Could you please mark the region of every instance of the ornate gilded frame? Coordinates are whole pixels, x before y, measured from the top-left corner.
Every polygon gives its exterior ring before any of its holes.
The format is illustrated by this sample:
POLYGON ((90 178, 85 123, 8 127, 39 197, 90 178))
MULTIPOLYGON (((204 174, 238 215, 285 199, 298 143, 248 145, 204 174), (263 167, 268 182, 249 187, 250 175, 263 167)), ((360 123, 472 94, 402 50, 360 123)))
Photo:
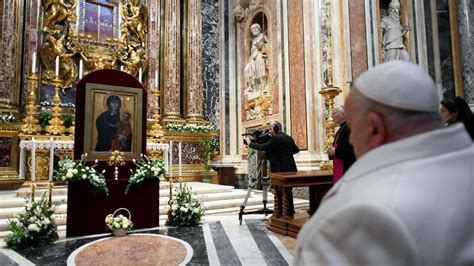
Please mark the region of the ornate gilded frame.
POLYGON ((129 152, 125 152, 125 156, 126 160, 139 159, 141 153, 142 155, 147 147, 142 147, 142 143, 141 139, 142 133, 142 128, 141 124, 143 117, 142 108, 141 104, 143 103, 143 91, 139 89, 126 87, 89 83, 86 83, 85 100, 84 130, 83 145, 83 152, 88 154, 88 160, 93 160, 97 159, 102 160, 107 160, 110 155, 110 151, 103 152, 95 151, 95 146, 97 142, 97 134, 96 121, 98 116, 107 109, 106 104, 106 98, 112 95, 118 96, 122 101, 122 106, 121 113, 127 111, 131 113, 132 137, 132 150, 129 152))

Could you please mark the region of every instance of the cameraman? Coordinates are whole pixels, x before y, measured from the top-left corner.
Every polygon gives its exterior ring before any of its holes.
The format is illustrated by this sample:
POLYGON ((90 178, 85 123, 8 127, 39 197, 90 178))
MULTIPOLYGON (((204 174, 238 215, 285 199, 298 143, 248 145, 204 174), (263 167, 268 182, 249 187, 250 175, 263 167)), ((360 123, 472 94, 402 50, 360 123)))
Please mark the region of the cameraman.
POLYGON ((296 164, 294 160, 293 155, 299 152, 299 149, 292 138, 286 134, 282 132, 282 127, 280 123, 276 121, 272 121, 269 126, 269 132, 271 136, 265 143, 260 144, 252 140, 252 142, 247 136, 244 140, 244 143, 253 149, 267 151, 270 164, 270 168, 271 172, 286 172, 297 171, 296 164))
MULTIPOLYGON (((244 143, 253 149, 266 151, 270 162, 270 172, 288 172, 297 171, 296 164, 293 155, 299 152, 299 149, 296 145, 292 137, 282 132, 282 125, 276 121, 272 121, 269 126, 269 134, 271 135, 266 142, 260 144, 254 141, 251 141, 247 136, 244 140, 244 143)), ((290 201, 291 199, 290 208, 290 212, 294 214, 293 201, 292 194, 290 194, 290 201)), ((262 139, 265 136, 261 136, 262 139)))

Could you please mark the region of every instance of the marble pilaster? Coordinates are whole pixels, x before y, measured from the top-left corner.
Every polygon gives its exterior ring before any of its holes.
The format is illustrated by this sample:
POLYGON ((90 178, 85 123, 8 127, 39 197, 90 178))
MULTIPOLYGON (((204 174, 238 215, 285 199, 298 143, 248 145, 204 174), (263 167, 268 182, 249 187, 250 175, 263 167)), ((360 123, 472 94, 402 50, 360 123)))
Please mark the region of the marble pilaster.
POLYGON ((365 22, 365 17, 364 0, 353 0, 349 1, 349 5, 350 35, 351 62, 352 76, 352 80, 354 80, 368 68, 367 57, 366 27, 365 22))
POLYGON ((290 80, 290 97, 291 106, 290 111, 292 128, 291 126, 291 134, 300 149, 307 149, 308 145, 307 140, 307 122, 306 109, 305 76, 305 65, 301 62, 305 57, 303 22, 303 3, 299 0, 288 0, 288 13, 293 15, 288 16, 288 41, 290 80))
POLYGON ((165 3, 164 29, 163 58, 162 62, 163 64, 163 93, 162 91, 163 99, 163 107, 164 113, 163 120, 168 121, 172 121, 179 120, 181 116, 180 105, 181 92, 180 91, 180 16, 181 18, 180 9, 180 0, 166 0, 165 3))
MULTIPOLYGON (((149 74, 147 80, 147 88, 151 88, 155 89, 155 71, 160 69, 159 53, 160 49, 160 41, 161 37, 160 32, 160 27, 161 23, 160 16, 160 10, 159 1, 150 1, 148 6, 150 19, 149 20, 148 30, 150 38, 149 39, 149 45, 148 52, 150 60, 149 74)), ((153 110, 153 108, 155 105, 153 94, 151 89, 148 89, 147 92, 148 92, 147 96, 148 106, 147 110, 153 110)), ((153 113, 150 111, 147 114, 148 119, 152 117, 153 113)))
POLYGON ((205 119, 211 123, 215 128, 219 128, 220 122, 220 93, 219 89, 220 85, 220 79, 219 75, 220 69, 219 59, 220 55, 219 48, 219 37, 220 39, 218 16, 219 18, 219 1, 211 0, 202 0, 201 6, 202 16, 202 61, 203 83, 203 96, 204 106, 203 112, 205 119))
POLYGON ((474 40, 474 20, 472 19, 474 15, 474 2, 471 0, 457 0, 458 31, 459 33, 460 51, 464 91, 464 96, 467 102, 474 105, 474 48, 472 44, 474 40))
POLYGON ((201 0, 188 0, 187 17, 187 29, 188 31, 186 43, 186 55, 187 59, 186 62, 187 66, 186 97, 187 101, 185 103, 187 113, 186 114, 187 121, 203 121, 202 110, 203 95, 202 90, 202 27, 201 4, 201 0))
POLYGON ((437 16, 438 24, 439 46, 440 55, 441 75, 442 80, 441 81, 442 91, 443 97, 448 98, 454 98, 455 96, 454 75, 451 39, 452 38, 451 33, 450 26, 449 9, 448 0, 441 0, 437 2, 437 16))

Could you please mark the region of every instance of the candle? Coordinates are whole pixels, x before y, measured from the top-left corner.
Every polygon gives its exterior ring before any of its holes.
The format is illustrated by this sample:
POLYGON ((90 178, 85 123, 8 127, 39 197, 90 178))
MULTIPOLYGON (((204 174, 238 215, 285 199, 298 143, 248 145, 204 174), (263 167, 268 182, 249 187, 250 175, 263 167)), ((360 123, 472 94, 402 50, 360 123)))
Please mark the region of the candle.
POLYGON ((53 138, 50 138, 50 155, 49 172, 49 181, 51 181, 53 180, 53 176, 54 160, 54 145, 53 138))
POLYGON ((178 156, 179 162, 178 160, 179 166, 179 177, 183 176, 182 175, 182 155, 181 142, 179 142, 178 147, 178 156))
POLYGON ((155 70, 155 87, 157 90, 158 86, 158 70, 155 70))
POLYGON ((36 169, 35 155, 36 151, 35 142, 34 136, 32 139, 31 162, 31 181, 35 181, 35 167, 36 169))
POLYGON ((84 60, 80 59, 79 66, 79 79, 81 79, 83 75, 83 61, 84 60))
POLYGON ((36 52, 33 53, 32 64, 32 73, 36 73, 36 52))
POLYGON ((19 175, 19 179, 21 179, 25 177, 25 150, 23 146, 21 146, 20 151, 20 164, 19 175))
POLYGON ((169 163, 170 171, 170 177, 174 176, 173 175, 172 169, 173 157, 173 143, 174 142, 170 141, 170 159, 169 163))
POLYGON ((124 69, 123 65, 121 66, 120 67, 120 71, 122 71, 123 73, 124 69))
POLYGON ((142 83, 142 68, 139 68, 139 82, 142 83))
POLYGON ((57 56, 56 59, 55 64, 56 62, 55 67, 55 73, 57 79, 59 76, 59 56, 57 56))

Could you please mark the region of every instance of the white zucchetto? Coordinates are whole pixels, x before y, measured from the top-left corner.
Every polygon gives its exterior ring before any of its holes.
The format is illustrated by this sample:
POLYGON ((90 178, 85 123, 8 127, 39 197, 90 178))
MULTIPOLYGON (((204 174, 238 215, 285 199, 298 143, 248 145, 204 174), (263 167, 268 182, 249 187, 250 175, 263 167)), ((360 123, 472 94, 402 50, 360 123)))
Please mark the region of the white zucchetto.
POLYGON ((400 109, 425 112, 438 112, 440 102, 438 92, 435 84, 431 77, 422 69, 417 65, 410 62, 402 61, 391 61, 386 63, 380 64, 370 69, 357 78, 354 83, 355 87, 366 97, 376 102, 389 106, 400 109))

